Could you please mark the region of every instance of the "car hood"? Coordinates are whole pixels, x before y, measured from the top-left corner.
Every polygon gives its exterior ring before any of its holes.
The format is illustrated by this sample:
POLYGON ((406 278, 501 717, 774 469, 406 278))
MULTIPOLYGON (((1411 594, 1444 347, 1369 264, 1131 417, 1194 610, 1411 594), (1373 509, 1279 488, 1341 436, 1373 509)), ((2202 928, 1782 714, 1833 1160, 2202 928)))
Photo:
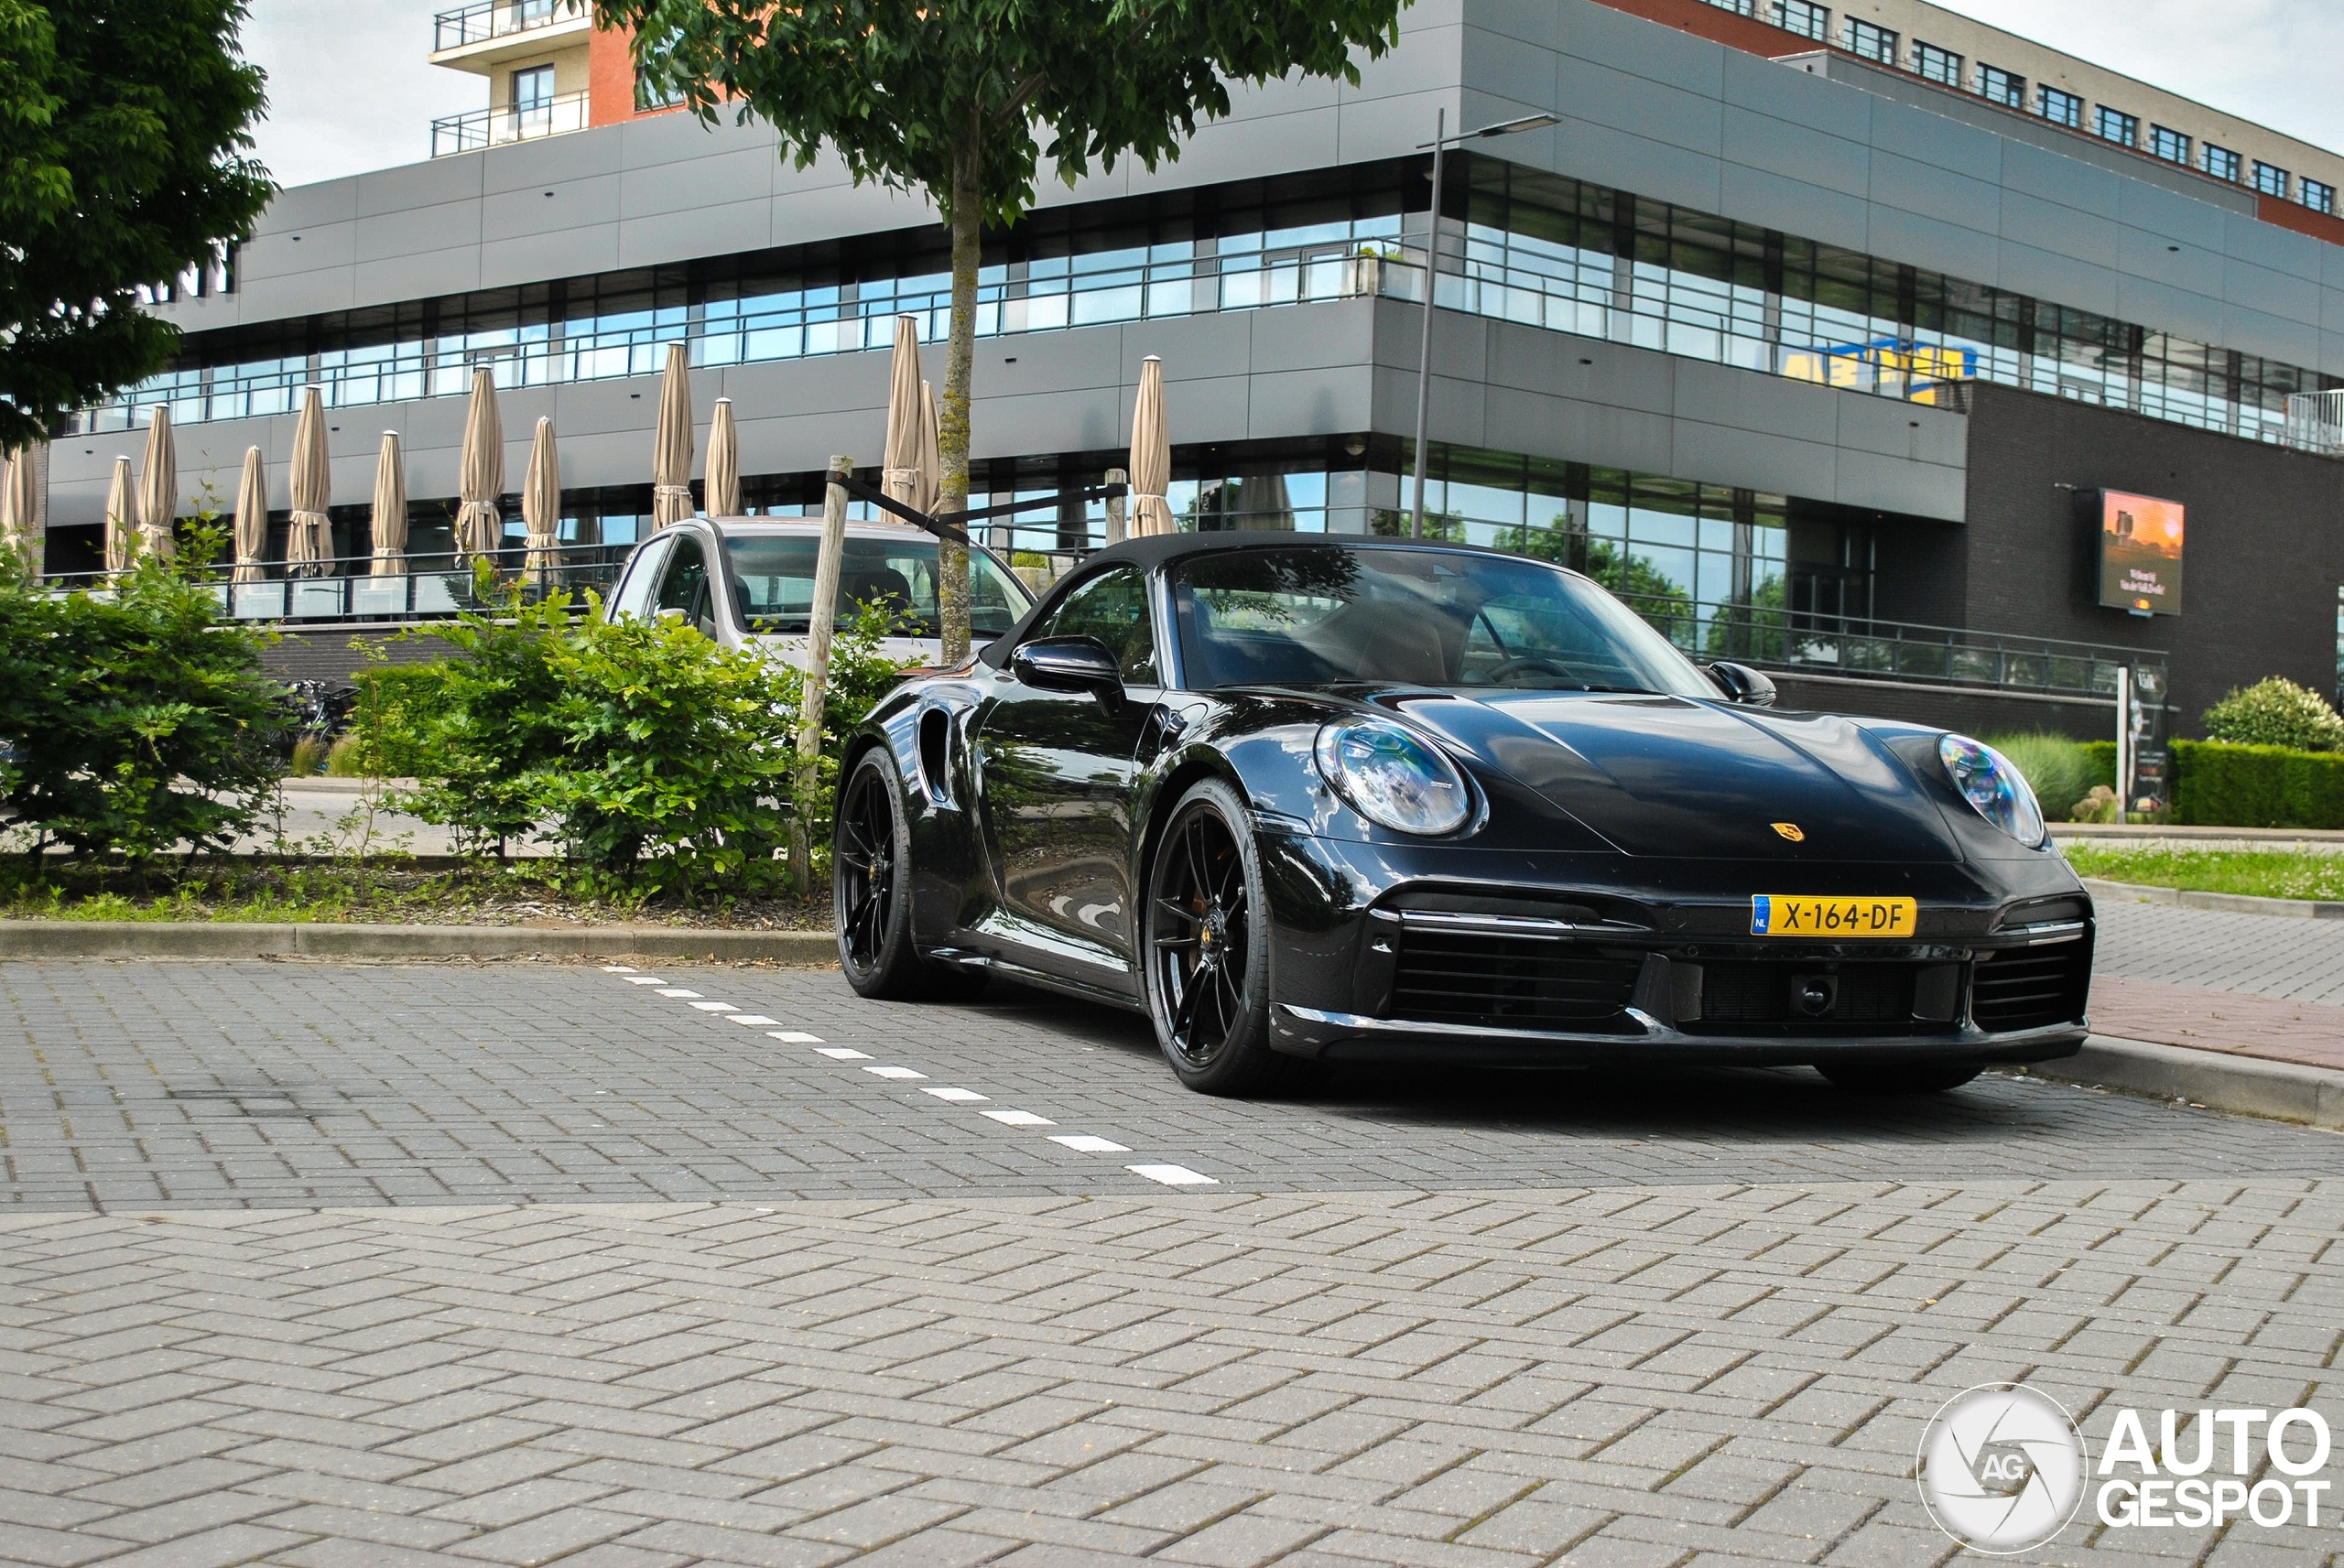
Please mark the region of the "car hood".
POLYGON ((1375 705, 1396 708, 1525 785, 1630 855, 1785 861, 1855 860, 1955 862, 1963 858, 1946 820, 1903 762, 1859 723, 1838 716, 1779 713, 1674 697, 1526 690, 1492 693, 1384 696, 1375 705))

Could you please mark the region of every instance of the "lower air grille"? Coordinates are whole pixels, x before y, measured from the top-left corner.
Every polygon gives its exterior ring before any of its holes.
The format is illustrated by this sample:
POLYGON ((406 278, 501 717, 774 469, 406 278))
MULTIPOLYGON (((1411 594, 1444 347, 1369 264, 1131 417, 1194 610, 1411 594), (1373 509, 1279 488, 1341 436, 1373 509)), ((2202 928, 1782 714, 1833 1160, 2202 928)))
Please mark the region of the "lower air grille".
POLYGON ((1641 961, 1637 957, 1609 957, 1590 946, 1571 941, 1407 929, 1400 941, 1389 1016, 1408 1021, 1513 1029, 1634 1033, 1623 1011, 1632 998, 1641 961))
POLYGON ((1756 1024, 1893 1024, 1899 1033, 1915 1028, 1916 985, 1924 966, 1905 963, 1820 964, 1760 960, 1704 963, 1701 968, 1699 1022, 1709 1027, 1756 1024))
POLYGON ((2012 949, 1982 957, 1974 968, 1971 987, 1971 1020, 1980 1030, 1999 1033, 2051 1026, 2076 1021, 2084 1015, 2089 979, 2090 944, 2080 939, 2047 946, 2012 949))

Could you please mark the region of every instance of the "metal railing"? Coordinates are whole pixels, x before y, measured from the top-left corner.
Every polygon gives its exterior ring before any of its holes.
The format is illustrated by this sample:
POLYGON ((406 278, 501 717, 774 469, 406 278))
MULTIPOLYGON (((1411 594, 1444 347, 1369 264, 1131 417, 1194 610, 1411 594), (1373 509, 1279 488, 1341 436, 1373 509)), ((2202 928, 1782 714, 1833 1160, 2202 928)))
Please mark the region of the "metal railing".
POLYGON ((2165 652, 1798 611, 1756 605, 1697 604, 1682 600, 1622 595, 1633 609, 1683 650, 1700 659, 1729 659, 1792 673, 1975 687, 1982 689, 2100 698, 2114 697, 2119 669, 2166 669, 2165 652))
POLYGON ((439 13, 434 19, 434 53, 464 47, 586 17, 585 0, 483 0, 477 4, 439 13))
POLYGON ((583 130, 587 127, 589 92, 579 91, 532 103, 481 110, 433 120, 431 157, 437 157, 583 130))
POLYGON ((2284 443, 2290 448, 2323 456, 2344 455, 2344 390, 2291 394, 2286 397, 2284 443))
MULTIPOLYGON (((491 553, 491 592, 483 598, 472 566, 447 554, 408 557, 401 574, 374 576, 372 556, 331 558, 300 569, 282 562, 261 563, 262 581, 233 581, 236 567, 219 563, 201 573, 226 617, 245 622, 418 622, 449 618, 466 611, 493 611, 515 585, 532 601, 561 589, 581 597, 585 589, 608 593, 634 545, 562 545, 554 551, 552 563, 531 563, 526 546, 512 546, 491 553)), ((105 591, 107 573, 49 573, 42 580, 53 589, 105 591)))

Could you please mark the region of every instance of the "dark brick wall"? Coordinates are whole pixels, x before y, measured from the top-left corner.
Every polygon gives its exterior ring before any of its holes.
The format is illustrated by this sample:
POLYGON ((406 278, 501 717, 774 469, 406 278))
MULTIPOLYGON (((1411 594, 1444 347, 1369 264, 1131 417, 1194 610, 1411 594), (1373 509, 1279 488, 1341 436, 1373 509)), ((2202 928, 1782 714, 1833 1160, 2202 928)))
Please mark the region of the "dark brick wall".
POLYGON ((290 679, 345 681, 370 662, 422 663, 448 656, 451 649, 437 637, 419 637, 407 641, 383 633, 353 633, 342 626, 312 630, 287 628, 281 639, 263 654, 264 665, 274 673, 290 679), (352 645, 359 642, 370 652, 363 653, 352 645))
POLYGON ((2169 652, 2179 733, 2199 735, 2199 714, 2230 689, 2276 674, 2335 697, 2337 594, 2344 580, 2344 462, 2065 400, 1980 384, 1968 389, 1970 417, 1965 606, 1956 624, 2169 652), (2177 500, 2187 507, 2184 613, 2145 621, 2090 603, 2071 490, 2117 489, 2177 500))

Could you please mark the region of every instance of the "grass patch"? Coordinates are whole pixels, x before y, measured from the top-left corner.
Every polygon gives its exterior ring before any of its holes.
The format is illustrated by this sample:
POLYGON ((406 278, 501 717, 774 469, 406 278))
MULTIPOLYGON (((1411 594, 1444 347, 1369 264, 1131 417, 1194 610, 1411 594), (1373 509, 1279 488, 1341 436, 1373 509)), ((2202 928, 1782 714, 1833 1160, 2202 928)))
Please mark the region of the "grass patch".
POLYGON ((694 899, 660 895, 558 860, 481 861, 450 871, 342 860, 307 864, 226 859, 173 861, 142 871, 17 855, 0 861, 0 917, 151 922, 297 922, 508 925, 645 924, 710 929, 829 929, 827 878, 813 900, 705 895, 694 899))
POLYGON ((2066 858, 2079 875, 2152 886, 2301 900, 2344 901, 2344 856, 2280 849, 2245 850, 2114 847, 2074 843, 2064 847, 2066 858))

